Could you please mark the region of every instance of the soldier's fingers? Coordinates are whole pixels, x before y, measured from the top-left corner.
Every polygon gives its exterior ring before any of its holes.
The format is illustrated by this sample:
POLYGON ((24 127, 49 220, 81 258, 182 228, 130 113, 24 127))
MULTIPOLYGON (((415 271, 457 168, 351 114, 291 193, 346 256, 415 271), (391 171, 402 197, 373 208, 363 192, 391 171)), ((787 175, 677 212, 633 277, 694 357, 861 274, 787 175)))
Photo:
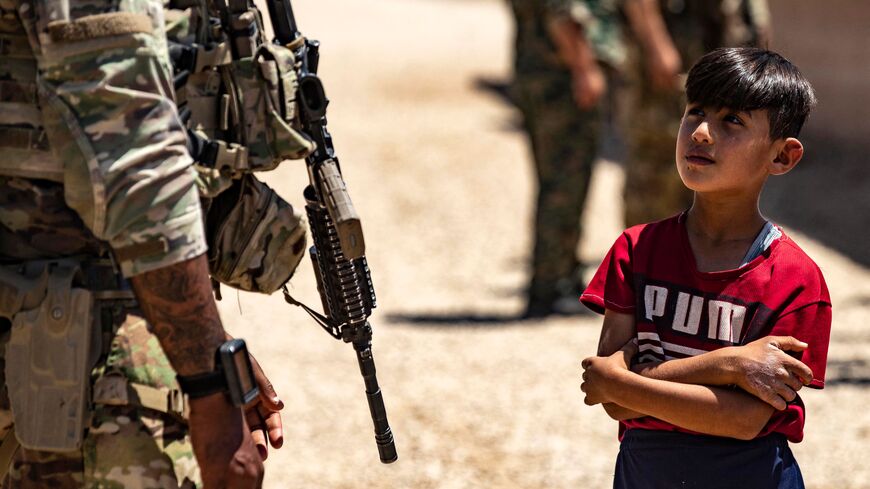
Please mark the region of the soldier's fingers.
POLYGON ((260 397, 269 409, 276 411, 283 409, 284 405, 278 396, 273 385, 264 372, 256 359, 251 355, 249 355, 251 360, 254 377, 258 385, 260 392, 260 397))
POLYGON ((271 411, 263 416, 265 428, 268 434, 269 444, 276 449, 280 448, 283 444, 283 425, 280 413, 276 411, 271 411))
POLYGON ((251 432, 251 436, 253 441, 262 460, 266 460, 268 457, 268 447, 265 434, 263 430, 259 429, 251 432))
POLYGON ((266 423, 259 411, 261 403, 250 407, 245 410, 245 420, 250 429, 252 439, 262 460, 268 459, 268 435, 266 423))

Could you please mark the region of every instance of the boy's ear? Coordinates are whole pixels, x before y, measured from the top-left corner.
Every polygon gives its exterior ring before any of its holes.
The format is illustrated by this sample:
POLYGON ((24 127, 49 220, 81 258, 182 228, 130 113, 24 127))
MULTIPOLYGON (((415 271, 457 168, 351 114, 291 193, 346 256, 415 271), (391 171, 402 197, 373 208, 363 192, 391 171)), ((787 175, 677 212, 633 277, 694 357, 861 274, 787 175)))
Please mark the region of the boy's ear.
POLYGON ((798 139, 791 137, 787 137, 784 141, 778 153, 772 162, 770 168, 770 174, 775 175, 782 175, 792 170, 802 158, 804 151, 802 143, 798 139))

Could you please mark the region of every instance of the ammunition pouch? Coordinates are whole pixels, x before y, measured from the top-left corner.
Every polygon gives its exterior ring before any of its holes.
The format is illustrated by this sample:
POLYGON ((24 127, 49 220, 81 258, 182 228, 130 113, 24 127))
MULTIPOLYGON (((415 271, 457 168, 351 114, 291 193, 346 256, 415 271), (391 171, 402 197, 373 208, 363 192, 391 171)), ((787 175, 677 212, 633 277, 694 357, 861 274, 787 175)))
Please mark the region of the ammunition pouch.
POLYGON ((284 160, 304 158, 314 150, 315 144, 302 133, 293 128, 297 118, 296 93, 298 84, 295 68, 295 57, 290 49, 270 43, 260 44, 252 55, 230 61, 229 53, 216 47, 208 51, 200 46, 181 46, 176 43, 171 49, 173 62, 188 74, 184 79, 183 90, 179 90, 178 103, 189 128, 190 136, 197 143, 190 145, 197 164, 219 171, 223 175, 236 177, 247 172, 273 170, 284 160), (202 61, 203 53, 224 52, 222 57, 211 56, 207 62, 202 61))
MULTIPOLYGON (((94 294, 86 289, 75 286, 73 281, 82 274, 78 264, 73 260, 60 260, 19 272, 20 281, 3 284, 11 288, 30 288, 29 297, 43 297, 32 308, 19 310, 12 317, 11 335, 6 348, 6 382, 15 425, 15 432, 21 445, 29 449, 48 451, 71 451, 81 447, 84 431, 90 421, 89 408, 90 371, 97 359, 99 335, 94 335, 94 294)), ((6 280, 12 275, 7 268, 3 275, 6 280)))
POLYGON ((209 246, 208 257, 212 277, 222 283, 242 290, 270 294, 277 290, 291 278, 304 254, 306 233, 301 214, 264 183, 259 181, 251 174, 246 174, 212 201, 207 213, 206 232, 209 246))
POLYGON ((265 171, 273 169, 283 160, 304 158, 314 150, 314 143, 290 125, 295 124, 297 107, 296 96, 298 82, 295 70, 295 58, 292 51, 272 43, 263 43, 257 49, 253 56, 234 61, 232 69, 238 89, 242 96, 242 105, 245 145, 248 149, 249 170, 254 171, 265 171))

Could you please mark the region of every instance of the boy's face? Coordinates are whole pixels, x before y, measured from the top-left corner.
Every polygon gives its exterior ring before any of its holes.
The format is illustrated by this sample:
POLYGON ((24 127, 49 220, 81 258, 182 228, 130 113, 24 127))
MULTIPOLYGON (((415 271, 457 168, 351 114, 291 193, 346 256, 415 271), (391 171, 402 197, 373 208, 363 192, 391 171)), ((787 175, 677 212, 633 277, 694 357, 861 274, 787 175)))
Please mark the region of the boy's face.
POLYGON ((692 104, 688 104, 681 122, 676 148, 676 165, 683 183, 691 190, 702 193, 720 192, 741 194, 759 192, 771 170, 771 166, 780 150, 780 141, 772 141, 769 136, 769 118, 766 110, 736 111, 726 108, 719 109, 692 104))

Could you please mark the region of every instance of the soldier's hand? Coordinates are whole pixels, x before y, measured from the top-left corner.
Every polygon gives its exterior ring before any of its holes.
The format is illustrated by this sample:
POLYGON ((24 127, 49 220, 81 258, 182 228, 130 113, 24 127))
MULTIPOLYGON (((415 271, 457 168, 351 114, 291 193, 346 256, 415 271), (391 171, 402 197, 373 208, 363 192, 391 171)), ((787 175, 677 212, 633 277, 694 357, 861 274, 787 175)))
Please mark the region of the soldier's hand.
POLYGON ((575 102, 581 110, 589 110, 596 106, 607 88, 607 83, 605 75, 597 63, 592 63, 587 66, 572 68, 572 91, 575 102))
POLYGON ((264 470, 262 461, 243 416, 242 410, 234 406, 223 392, 190 401, 189 427, 191 439, 205 489, 221 489, 228 488, 259 489, 262 484, 264 470))
POLYGON ((245 415, 247 423, 250 428, 252 437, 262 459, 265 460, 268 456, 268 445, 278 450, 283 444, 283 431, 280 411, 285 406, 277 395, 272 384, 266 376, 256 359, 250 355, 254 375, 260 391, 259 398, 245 406, 245 415))
POLYGON ((679 53, 673 43, 668 40, 658 42, 647 50, 646 57, 646 64, 649 77, 654 89, 665 92, 679 90, 679 75, 682 65, 682 61, 679 53))

